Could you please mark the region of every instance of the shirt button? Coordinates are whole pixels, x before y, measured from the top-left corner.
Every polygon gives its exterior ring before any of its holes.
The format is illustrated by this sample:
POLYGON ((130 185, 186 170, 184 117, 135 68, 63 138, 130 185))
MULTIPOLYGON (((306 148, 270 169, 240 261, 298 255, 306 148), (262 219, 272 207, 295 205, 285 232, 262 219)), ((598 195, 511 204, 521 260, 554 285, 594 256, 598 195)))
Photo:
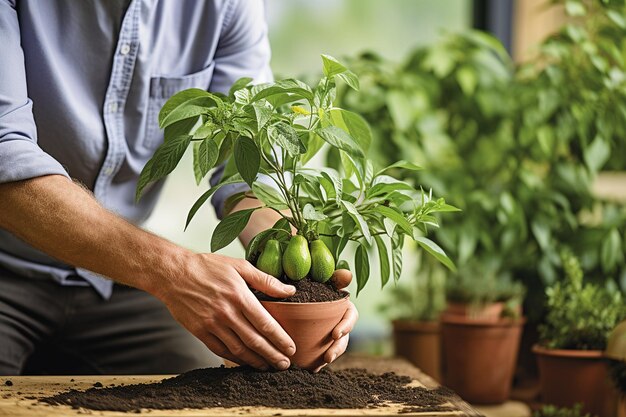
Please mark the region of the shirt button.
POLYGON ((131 49, 129 44, 126 43, 121 45, 120 52, 121 55, 126 55, 130 52, 130 48, 131 49))
POLYGON ((109 167, 104 170, 104 174, 107 176, 109 176, 113 174, 113 168, 109 167))
POLYGON ((113 113, 117 112, 118 106, 119 105, 115 102, 113 102, 108 105, 109 112, 113 113))

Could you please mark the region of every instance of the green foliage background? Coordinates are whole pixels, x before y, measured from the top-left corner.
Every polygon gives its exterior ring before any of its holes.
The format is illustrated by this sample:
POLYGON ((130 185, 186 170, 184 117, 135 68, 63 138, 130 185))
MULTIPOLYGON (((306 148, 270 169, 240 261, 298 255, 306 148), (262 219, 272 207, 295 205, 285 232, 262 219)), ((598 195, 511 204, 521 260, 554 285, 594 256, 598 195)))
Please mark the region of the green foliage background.
POLYGON ((587 279, 601 283, 611 281, 626 288, 626 268, 624 252, 626 237, 626 211, 622 205, 600 200, 591 194, 591 184, 600 170, 626 169, 626 13, 622 1, 567 1, 566 7, 572 21, 544 44, 539 57, 517 68, 498 42, 479 32, 448 35, 434 45, 416 49, 398 65, 371 53, 358 56, 351 66, 361 75, 362 89, 358 94, 347 92, 341 97, 343 106, 361 113, 372 125, 378 147, 369 154, 383 164, 401 155, 408 160, 417 161, 427 169, 416 174, 419 182, 447 196, 450 202, 463 210, 463 215, 447 218, 435 239, 457 263, 460 278, 473 279, 476 284, 489 279, 500 281, 521 280, 529 289, 527 312, 534 320, 542 315, 544 288, 563 275, 559 251, 569 246, 580 259, 587 279))

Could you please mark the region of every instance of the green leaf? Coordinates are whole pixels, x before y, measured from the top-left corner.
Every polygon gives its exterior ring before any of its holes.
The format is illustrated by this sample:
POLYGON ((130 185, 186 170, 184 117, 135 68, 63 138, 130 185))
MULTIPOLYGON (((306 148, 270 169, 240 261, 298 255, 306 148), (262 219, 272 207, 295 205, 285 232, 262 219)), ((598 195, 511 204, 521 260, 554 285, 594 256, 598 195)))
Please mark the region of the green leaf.
POLYGON ((245 252, 245 258, 250 262, 256 261, 255 257, 256 253, 261 251, 261 247, 269 240, 271 235, 275 232, 273 229, 268 229, 262 231, 255 235, 248 245, 245 252))
POLYGON ((389 170, 399 168, 399 169, 403 169, 411 171, 415 171, 422 170, 423 168, 411 162, 400 160, 382 169, 375 174, 376 177, 380 175, 389 170))
POLYGON ((185 230, 186 230, 191 221, 201 206, 218 190, 223 186, 230 184, 242 183, 242 179, 238 174, 212 187, 200 196, 194 204, 190 210, 188 214, 185 226, 185 230))
POLYGON ((198 149, 198 160, 200 171, 203 177, 214 167, 218 159, 219 151, 214 139, 210 137, 208 137, 202 141, 198 149))
POLYGON ((333 57, 329 55, 321 54, 323 65, 323 69, 325 76, 329 78, 341 73, 348 71, 346 67, 333 57))
POLYGON ((185 135, 194 135, 197 130, 201 127, 203 123, 202 116, 198 116, 186 119, 171 124, 164 129, 164 140, 167 141, 185 135))
POLYGON ((256 118, 258 130, 260 131, 267 123, 271 119, 273 112, 271 108, 266 105, 262 102, 255 102, 252 106, 254 110, 256 118))
POLYGON ((357 282, 357 296, 364 287, 369 279, 370 271, 369 257, 368 255, 367 248, 362 244, 358 244, 355 254, 355 270, 357 282))
POLYGON ((164 128, 178 121, 208 113, 208 110, 223 104, 221 100, 216 96, 203 90, 194 88, 181 91, 170 98, 161 109, 159 115, 159 127, 164 128))
POLYGON ((592 142, 584 151, 584 156, 585 162, 591 171, 596 172, 603 167, 607 160, 609 159, 611 152, 610 144, 600 136, 596 136, 592 142))
POLYGON ((384 288, 390 277, 391 270, 390 265, 388 250, 386 244, 380 236, 376 235, 374 237, 378 250, 380 266, 381 280, 381 289, 384 288))
MULTIPOLYGON (((310 87, 306 84, 298 80, 292 79, 279 80, 273 84, 269 84, 264 86, 258 86, 259 91, 252 97, 251 102, 255 102, 263 99, 267 99, 271 102, 270 97, 277 95, 283 95, 288 94, 287 100, 280 100, 285 104, 296 100, 302 98, 310 102, 313 100, 313 93, 310 87), (290 96, 294 99, 289 99, 290 96)), ((271 103, 276 107, 276 103, 271 103)))
POLYGON ((343 189, 343 185, 341 180, 339 176, 335 170, 327 169, 322 171, 321 172, 321 176, 325 178, 332 183, 335 191, 335 199, 337 204, 339 205, 341 201, 343 189))
POLYGON ((232 211, 238 203, 242 201, 243 199, 247 198, 248 191, 247 190, 245 191, 241 191, 227 197, 223 204, 223 211, 224 213, 228 213, 232 211))
POLYGON ((392 237, 392 248, 393 270, 394 282, 398 281, 401 275, 402 270, 403 262, 402 250, 404 241, 404 235, 399 234, 392 237))
POLYGON ((368 225, 366 221, 353 204, 345 200, 340 202, 346 209, 349 215, 355 222, 365 238, 367 242, 371 244, 372 238, 368 225))
POLYGON ((159 121, 159 125, 161 125, 163 121, 170 113, 181 105, 195 98, 200 98, 209 96, 210 93, 204 90, 196 88, 191 88, 179 92, 170 97, 160 110, 158 119, 159 121))
POLYGON ((193 134, 193 139, 203 139, 209 136, 211 136, 216 126, 209 122, 197 128, 193 134))
POLYGON ((301 155, 300 160, 303 165, 310 161, 319 151, 325 143, 318 135, 311 133, 307 131, 306 134, 308 136, 308 140, 305 145, 306 151, 305 153, 301 155))
POLYGON ((139 178, 135 197, 137 202, 139 200, 145 187, 150 183, 158 180, 164 177, 173 171, 178 164, 191 140, 191 136, 184 135, 171 140, 162 144, 157 150, 151 159, 146 165, 142 171, 139 178))
POLYGON ((199 150, 200 142, 196 141, 197 142, 193 142, 193 163, 194 177, 196 181, 196 185, 199 185, 202 180, 206 174, 203 174, 200 168, 199 155, 198 148, 199 150))
POLYGON ((350 155, 361 158, 364 157, 364 151, 358 143, 347 133, 342 129, 336 126, 327 126, 327 127, 316 129, 315 133, 332 146, 333 146, 344 151, 350 155))
POLYGON ((271 141, 284 149, 293 157, 294 157, 307 151, 302 143, 297 133, 293 127, 285 123, 278 123, 270 126, 268 129, 268 135, 271 141))
POLYGON ((339 108, 333 108, 329 113, 332 124, 343 129, 358 143, 360 148, 361 148, 365 154, 369 150, 372 140, 372 134, 369 126, 366 120, 358 114, 339 108))
POLYGON ((352 71, 348 70, 345 71, 345 72, 338 74, 337 73, 337 77, 343 80, 348 86, 357 91, 360 89, 360 85, 358 77, 352 71))
POLYGON ((261 159, 260 152, 253 140, 245 136, 241 136, 235 140, 234 149, 234 158, 237 169, 241 176, 248 185, 252 187, 252 185, 256 178, 260 168, 260 161, 261 159))
POLYGON ((624 255, 622 251, 622 246, 621 237, 617 229, 613 228, 608 234, 608 235, 603 241, 601 245, 601 254, 602 270, 607 273, 613 271, 619 262, 623 261, 624 255))
POLYGON ((213 233, 211 240, 211 251, 215 252, 230 244, 245 228, 252 214, 257 208, 251 208, 231 213, 218 223, 213 233))
POLYGON ((235 97, 235 92, 245 87, 253 81, 253 79, 249 77, 242 77, 233 83, 229 91, 229 95, 233 100, 235 97))
POLYGON ((568 15, 573 16, 584 16, 586 12, 584 5, 579 1, 573 0, 569 0, 565 2, 565 9, 568 15))
POLYGON ((389 219, 396 223, 404 232, 410 236, 414 235, 413 234, 413 228, 411 224, 398 209, 393 208, 381 205, 377 205, 374 209, 376 211, 384 216, 384 217, 389 219))
POLYGON ((312 204, 308 203, 304 206, 303 211, 303 213, 302 213, 305 220, 317 221, 321 221, 326 219, 328 217, 321 212, 315 209, 312 204))
POLYGON ((257 198, 266 205, 275 209, 279 210, 283 210, 289 208, 284 200, 284 199, 276 189, 269 185, 258 181, 252 185, 252 190, 257 198))
POLYGON ((436 243, 429 239, 425 237, 419 236, 414 236, 414 239, 420 247, 421 247, 434 257, 441 263, 451 270, 451 271, 456 272, 456 268, 454 264, 448 257, 443 250, 436 243))

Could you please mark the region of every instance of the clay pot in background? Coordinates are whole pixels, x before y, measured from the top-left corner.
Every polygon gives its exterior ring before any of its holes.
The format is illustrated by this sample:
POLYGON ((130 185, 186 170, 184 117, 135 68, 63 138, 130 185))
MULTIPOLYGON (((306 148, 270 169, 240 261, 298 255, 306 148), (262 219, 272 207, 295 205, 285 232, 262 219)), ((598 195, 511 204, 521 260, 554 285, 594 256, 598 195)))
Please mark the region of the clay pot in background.
POLYGON ((568 350, 548 349, 535 345, 533 349, 538 361, 542 402, 563 407, 570 407, 578 403, 583 403, 583 411, 599 417, 609 417, 615 415, 616 395, 609 378, 607 360, 603 357, 604 353, 599 350, 568 350))
POLYGON ((289 335, 293 340, 296 346, 296 352, 291 359, 292 363, 303 369, 313 370, 324 364, 323 355, 333 342, 331 333, 334 328, 341 320, 349 305, 349 297, 347 293, 345 298, 336 301, 312 303, 300 303, 265 301, 260 301, 265 309, 270 313, 289 335))
POLYGON ((392 322, 394 346, 396 356, 401 356, 407 359, 425 373, 439 382, 442 382, 441 373, 441 344, 440 327, 439 322, 433 321, 428 322, 424 321, 396 320, 392 322))
POLYGON ((451 317, 449 318, 464 317, 485 321, 489 320, 490 321, 497 322, 502 315, 504 308, 504 303, 498 302, 478 305, 469 303, 448 302, 447 306, 442 314, 442 318, 451 317))
POLYGON ((506 318, 495 321, 491 319, 481 320, 447 316, 442 319, 441 330, 444 355, 445 384, 455 391, 466 401, 477 404, 501 404, 509 398, 519 346, 524 318, 514 319, 506 318))

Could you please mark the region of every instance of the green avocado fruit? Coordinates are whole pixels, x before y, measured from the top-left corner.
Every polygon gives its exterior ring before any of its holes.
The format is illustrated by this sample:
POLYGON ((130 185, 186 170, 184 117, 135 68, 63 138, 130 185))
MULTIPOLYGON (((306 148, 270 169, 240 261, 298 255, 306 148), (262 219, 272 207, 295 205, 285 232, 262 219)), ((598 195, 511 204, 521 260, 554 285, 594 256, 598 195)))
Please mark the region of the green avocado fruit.
POLYGON ((277 240, 272 239, 267 241, 264 249, 257 260, 256 267, 260 270, 277 278, 281 278, 283 273, 282 260, 282 256, 280 244, 277 240))
POLYGON ((333 255, 323 241, 318 239, 310 243, 310 250, 312 262, 311 267, 311 276, 313 280, 323 283, 329 280, 335 271, 335 261, 333 255))
POLYGON ((295 235, 290 240, 282 258, 282 266, 287 277, 294 281, 298 281, 304 278, 309 272, 311 268, 311 255, 309 251, 308 242, 304 236, 299 235, 295 235))

